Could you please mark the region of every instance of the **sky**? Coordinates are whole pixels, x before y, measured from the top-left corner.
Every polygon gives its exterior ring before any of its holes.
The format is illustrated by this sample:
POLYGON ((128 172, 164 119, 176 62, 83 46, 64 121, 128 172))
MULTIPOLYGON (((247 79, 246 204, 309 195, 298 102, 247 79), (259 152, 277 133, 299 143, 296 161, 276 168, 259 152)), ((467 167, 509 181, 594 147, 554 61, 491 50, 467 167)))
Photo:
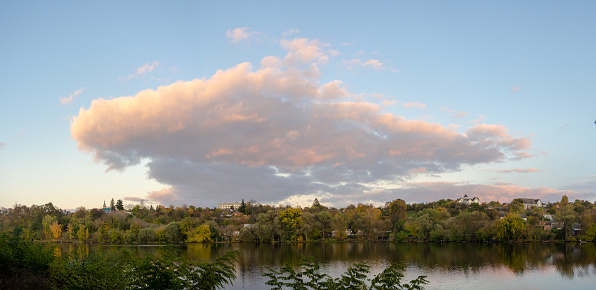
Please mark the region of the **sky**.
POLYGON ((309 206, 316 197, 323 205, 339 207, 360 203, 378 205, 400 198, 409 203, 477 196, 482 201, 510 202, 513 198, 537 198, 555 203, 565 194, 571 199, 596 201, 596 123, 596 32, 595 3, 591 1, 379 1, 374 3, 350 1, 226 1, 104 1, 100 3, 38 1, 31 2, 9 1, 0 6, 0 207, 51 203, 63 209, 96 208, 114 198, 129 204, 216 206, 220 202, 256 201, 260 203, 309 206))

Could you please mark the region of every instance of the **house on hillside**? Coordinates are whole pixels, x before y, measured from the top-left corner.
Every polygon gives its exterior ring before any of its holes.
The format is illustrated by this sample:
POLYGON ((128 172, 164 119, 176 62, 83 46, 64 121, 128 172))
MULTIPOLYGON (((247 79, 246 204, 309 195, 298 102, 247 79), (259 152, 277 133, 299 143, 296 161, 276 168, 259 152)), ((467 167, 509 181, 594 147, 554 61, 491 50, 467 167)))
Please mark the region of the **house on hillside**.
POLYGON ((479 204, 479 198, 477 197, 469 198, 466 193, 466 195, 463 195, 465 196, 457 199, 457 203, 469 205, 474 204, 479 204))
POLYGON ((544 205, 541 201, 540 199, 533 199, 525 198, 521 198, 522 201, 525 209, 529 209, 532 207, 544 207, 544 205))

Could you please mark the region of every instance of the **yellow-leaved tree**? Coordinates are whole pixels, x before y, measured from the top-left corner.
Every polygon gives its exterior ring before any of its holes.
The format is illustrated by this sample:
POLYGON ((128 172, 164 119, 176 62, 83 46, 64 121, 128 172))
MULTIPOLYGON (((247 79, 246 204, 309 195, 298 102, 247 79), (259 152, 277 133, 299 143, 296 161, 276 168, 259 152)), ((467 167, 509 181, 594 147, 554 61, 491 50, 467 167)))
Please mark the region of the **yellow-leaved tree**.
POLYGON ((79 240, 80 241, 85 243, 89 236, 89 231, 87 227, 83 224, 81 224, 78 231, 77 232, 77 236, 79 240))
POLYGON ((50 231, 51 229, 53 239, 57 239, 61 236, 62 232, 62 228, 58 223, 58 221, 54 221, 50 226, 50 231))
POLYGON ((279 217, 285 233, 286 239, 293 240, 297 239, 297 232, 302 222, 301 216, 302 212, 300 208, 289 208, 279 213, 279 217))
POLYGON ((211 227, 207 224, 205 223, 189 231, 187 235, 187 241, 190 242, 202 243, 207 242, 212 242, 212 234, 211 227))

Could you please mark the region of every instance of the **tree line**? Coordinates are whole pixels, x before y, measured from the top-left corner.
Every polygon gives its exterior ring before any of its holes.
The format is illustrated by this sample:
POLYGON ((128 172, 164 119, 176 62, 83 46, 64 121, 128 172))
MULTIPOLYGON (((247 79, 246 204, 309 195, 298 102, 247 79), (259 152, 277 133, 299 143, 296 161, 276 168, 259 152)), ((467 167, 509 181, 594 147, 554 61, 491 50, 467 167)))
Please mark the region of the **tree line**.
POLYGON ((593 241, 596 235, 596 209, 592 202, 576 200, 572 203, 564 195, 560 201, 548 204, 544 207, 525 207, 522 199, 516 199, 507 205, 496 202, 466 205, 450 199, 427 203, 407 203, 400 199, 388 202, 383 206, 360 204, 341 208, 325 207, 315 199, 311 207, 276 206, 260 204, 253 200, 242 204, 236 211, 224 210, 183 205, 178 207, 157 205, 148 207, 144 204, 124 206, 121 200, 110 202, 110 211, 106 213, 103 209, 87 209, 79 206, 74 213, 69 213, 56 207, 51 203, 39 206, 16 205, 11 208, 0 208, 0 232, 18 232, 19 237, 28 240, 62 241, 100 243, 167 243, 253 242, 260 243, 285 242, 305 242, 329 240, 410 241, 474 241, 479 242, 512 241, 578 240, 593 241))

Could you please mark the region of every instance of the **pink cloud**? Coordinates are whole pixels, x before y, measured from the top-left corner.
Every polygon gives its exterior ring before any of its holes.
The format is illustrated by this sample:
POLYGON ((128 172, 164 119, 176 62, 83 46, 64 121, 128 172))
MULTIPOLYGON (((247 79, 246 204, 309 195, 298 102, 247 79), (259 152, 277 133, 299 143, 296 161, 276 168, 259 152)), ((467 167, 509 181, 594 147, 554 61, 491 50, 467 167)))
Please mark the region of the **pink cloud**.
POLYGON ((420 103, 416 101, 417 102, 409 102, 402 105, 405 108, 412 108, 425 109, 426 105, 422 103, 420 103))
POLYGON ((459 170, 464 165, 484 164, 504 161, 529 149, 531 141, 511 135, 504 126, 480 125, 469 128, 464 134, 436 123, 409 119, 389 113, 384 113, 381 105, 364 101, 352 101, 344 98, 351 95, 341 81, 320 82, 321 75, 315 63, 297 69, 292 63, 317 62, 324 55, 317 41, 299 40, 285 43, 287 54, 282 61, 275 57, 268 58, 268 65, 256 70, 247 62, 225 70, 218 70, 210 78, 176 82, 153 90, 144 90, 133 95, 106 100, 94 99, 88 109, 82 108, 71 122, 71 134, 81 151, 92 153, 96 161, 106 164, 109 170, 126 168, 148 159, 149 177, 170 187, 148 194, 153 200, 211 203, 245 194, 249 197, 269 202, 284 200, 294 195, 325 193, 339 197, 368 191, 370 187, 363 185, 396 180, 423 172, 432 174, 459 170))
POLYGON ((539 172, 539 170, 535 168, 531 168, 521 169, 517 168, 515 169, 499 170, 496 172, 503 173, 526 173, 535 172, 539 172))
POLYGON ((380 103, 382 103, 382 105, 386 107, 392 105, 399 103, 397 100, 384 100, 380 103))
POLYGON ((69 97, 61 97, 60 100, 60 104, 62 105, 72 103, 73 99, 83 93, 86 88, 84 87, 80 88, 82 89, 77 90, 69 95, 69 97))
POLYGON ((232 43, 236 44, 240 42, 249 38, 252 33, 253 32, 249 32, 249 28, 247 27, 244 27, 240 28, 236 28, 231 30, 227 30, 226 33, 226 37, 230 39, 232 43))
POLYGON ((514 86, 511 90, 511 93, 515 93, 519 91, 521 88, 519 85, 514 86))
POLYGON ((343 82, 338 80, 334 80, 322 86, 322 92, 319 94, 325 99, 339 99, 347 97, 349 94, 342 86, 343 82))
POLYGON ((485 116, 481 115, 480 114, 479 118, 472 121, 471 122, 476 124, 483 123, 485 119, 485 116))
POLYGON ((152 71, 158 66, 159 66, 159 62, 155 61, 152 63, 147 63, 136 69, 136 73, 120 79, 123 80, 130 80, 138 76, 144 75, 152 71))
POLYGON ((453 116, 455 119, 459 119, 464 117, 468 115, 468 112, 466 112, 460 111, 460 112, 453 114, 453 116))
POLYGON ((371 68, 377 70, 382 70, 385 68, 383 63, 378 60, 374 59, 371 59, 367 61, 363 61, 359 59, 352 59, 350 60, 344 60, 343 63, 345 67, 348 70, 352 70, 357 64, 357 66, 361 66, 367 68, 371 68))
POLYGON ((179 199, 175 193, 174 189, 172 187, 168 187, 157 191, 153 191, 148 193, 148 198, 151 200, 160 204, 166 204, 178 201, 178 199, 179 199))
POLYGON ((371 59, 367 61, 362 63, 362 66, 375 69, 376 70, 381 70, 384 68, 384 64, 378 60, 374 59, 371 59))
POLYGON ((282 47, 287 51, 287 55, 284 59, 284 63, 288 66, 294 66, 300 64, 305 64, 313 62, 322 63, 326 63, 328 60, 328 56, 324 52, 322 47, 327 45, 316 40, 311 40, 300 38, 292 40, 283 40, 280 42, 282 47))
POLYGON ((300 32, 298 29, 292 29, 287 31, 286 31, 282 33, 282 36, 286 37, 288 36, 292 36, 290 35, 296 34, 300 32))
MULTIPOLYGON (((470 128, 467 132, 468 137, 472 140, 489 147, 491 143, 500 146, 509 148, 514 151, 525 150, 530 149, 530 143, 529 139, 523 138, 515 138, 508 134, 505 126, 499 125, 491 125, 481 124, 470 128)), ((516 157, 525 156, 524 152, 514 152, 516 157)))
POLYGON ((419 167, 421 168, 417 168, 409 171, 410 174, 423 173, 425 173, 427 171, 426 167, 419 167))

